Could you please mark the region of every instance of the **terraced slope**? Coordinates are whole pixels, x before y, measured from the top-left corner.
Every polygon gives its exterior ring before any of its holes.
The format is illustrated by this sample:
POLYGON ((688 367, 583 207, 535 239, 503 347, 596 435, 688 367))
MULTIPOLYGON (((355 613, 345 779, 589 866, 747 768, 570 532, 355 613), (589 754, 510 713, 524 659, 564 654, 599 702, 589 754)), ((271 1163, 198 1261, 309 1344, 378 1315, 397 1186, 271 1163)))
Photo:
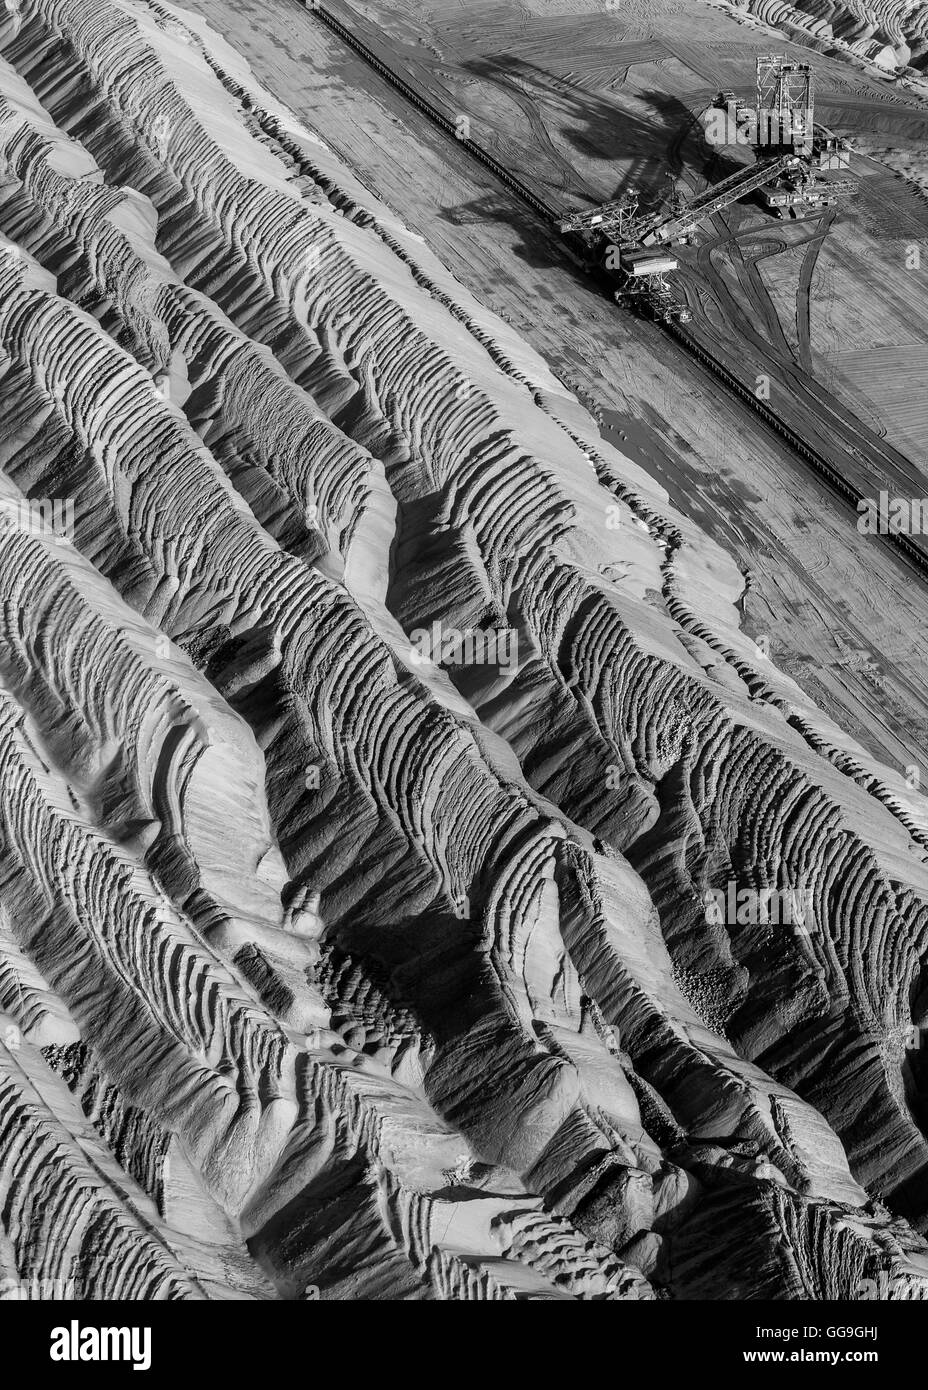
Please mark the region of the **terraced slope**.
MULTIPOLYGON (((921 0, 797 0, 798 23, 822 39, 840 39, 850 46, 851 51, 876 60, 889 69, 908 66, 922 72, 928 64, 928 9, 921 0)), ((789 6, 780 5, 777 0, 748 0, 751 10, 770 24, 790 22, 789 6)))
POLYGON ((26 0, 0 28, 0 504, 0 1217, 5 1277, 59 1281, 77 1298, 854 1298, 881 1275, 898 1297, 928 1294, 924 1073, 917 1044, 927 1004, 928 830, 896 779, 875 769, 738 630, 739 572, 596 427, 529 349, 460 288, 397 217, 366 194, 320 140, 272 103, 217 34, 161 4, 26 0), (727 889, 803 894, 803 925, 721 919, 705 906, 727 889))

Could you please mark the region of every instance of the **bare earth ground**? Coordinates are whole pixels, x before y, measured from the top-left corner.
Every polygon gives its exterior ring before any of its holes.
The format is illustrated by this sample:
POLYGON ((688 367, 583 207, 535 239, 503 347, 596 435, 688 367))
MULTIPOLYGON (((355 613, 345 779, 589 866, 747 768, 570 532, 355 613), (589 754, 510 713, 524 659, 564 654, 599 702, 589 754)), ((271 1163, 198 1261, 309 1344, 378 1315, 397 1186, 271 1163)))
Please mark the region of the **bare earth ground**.
MULTIPOLYGON (((924 690, 928 673, 928 600, 920 584, 874 539, 857 535, 854 516, 660 331, 615 309, 560 255, 557 242, 517 201, 414 111, 312 17, 289 0, 195 0, 196 8, 246 56, 259 78, 355 167, 363 181, 414 225, 464 285, 526 335, 561 379, 607 416, 618 444, 657 476, 675 503, 730 549, 751 579, 744 607, 747 630, 768 637, 771 658, 874 754, 900 770, 928 764, 924 690)), ((629 175, 658 184, 689 109, 701 108, 720 85, 750 86, 754 54, 764 46, 756 35, 706 5, 627 6, 607 13, 594 4, 539 6, 543 19, 512 6, 429 6, 401 14, 389 4, 365 6, 389 31, 400 62, 458 94, 462 111, 471 112, 473 137, 511 155, 520 175, 568 205, 584 191, 608 197, 629 175), (631 67, 603 44, 612 26, 639 57, 671 51, 678 56, 631 67), (484 75, 502 41, 515 56, 502 81, 484 75), (687 106, 670 95, 687 64, 687 106), (575 38, 580 12, 591 33, 582 43, 575 38), (652 121, 662 105, 666 116, 655 138, 652 121)), ((883 241, 861 230, 883 193, 842 216, 816 266, 810 317, 818 371, 840 343, 851 355, 892 333, 877 293, 883 278, 894 277, 895 298, 908 294, 913 340, 928 326, 928 267, 920 279, 900 269, 900 238, 884 215, 883 241), (841 310, 822 291, 840 274, 852 308, 841 310), (857 342, 850 336, 855 274, 861 298, 875 297, 859 316, 857 342)), ((911 97, 904 101, 845 65, 813 55, 818 79, 820 116, 834 124, 859 100, 883 129, 923 130, 928 123, 911 97)), ((764 237, 794 244, 815 234, 814 224, 783 223, 740 208, 723 219, 762 226, 764 237)), ((906 238, 925 233, 928 217, 903 186, 898 228, 906 238)), ((783 290, 783 276, 770 277, 768 259, 763 270, 787 337, 797 289, 783 290)), ((879 430, 879 407, 856 400, 858 414, 879 430)), ((863 180, 891 187, 891 175, 857 165, 863 180)))
MULTIPOLYGON (((74 1298, 586 1298, 865 1299, 876 1284, 907 1300, 928 1291, 928 815, 744 635, 746 625, 899 767, 919 751, 921 589, 684 357, 675 343, 599 298, 553 240, 463 161, 466 151, 417 127, 297 9, 197 16, 147 0, 28 0, 0 25, 0 380, 0 685, 0 1280, 71 1281, 74 1298), (233 36, 351 158, 351 166, 274 99, 218 29, 233 36), (599 414, 598 423, 500 313, 517 322, 599 414), (872 652, 887 630, 910 664, 872 652), (41 500, 72 504, 60 535, 41 500), (733 545, 739 566, 691 518, 733 545)), ((786 266, 805 297, 821 254, 812 235, 789 246, 734 214, 711 228, 681 277, 697 333, 746 375, 767 365, 778 401, 823 449, 918 473, 815 377, 813 307, 791 327, 786 266), (769 293, 762 277, 777 259, 785 273, 769 293)), ((507 139, 566 180, 552 108, 519 102, 507 139)), ((603 96, 595 139, 622 141, 646 174, 648 130, 671 142, 676 119, 630 121, 603 96)), ((539 63, 552 45, 515 7, 502 13, 539 63)), ((558 43, 573 72, 604 68, 600 19, 583 55, 558 43)), ((492 125, 499 82, 471 74, 475 114, 492 125)), ((615 31, 657 63, 647 20, 621 28, 615 31)), ((572 121, 597 98, 574 86, 572 121)), ((680 167, 704 174, 681 140, 680 167)))

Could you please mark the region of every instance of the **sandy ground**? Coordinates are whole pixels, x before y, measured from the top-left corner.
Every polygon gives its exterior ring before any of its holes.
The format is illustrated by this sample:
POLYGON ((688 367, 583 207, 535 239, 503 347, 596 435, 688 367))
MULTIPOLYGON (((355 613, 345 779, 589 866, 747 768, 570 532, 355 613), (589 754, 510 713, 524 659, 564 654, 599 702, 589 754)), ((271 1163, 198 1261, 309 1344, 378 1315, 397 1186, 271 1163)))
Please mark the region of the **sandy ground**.
MULTIPOLYGON (((750 578, 747 625, 788 666, 787 617, 822 595, 807 634, 842 629, 817 680, 852 725, 884 699, 886 739, 906 744, 901 661, 881 687, 856 657, 893 593, 890 565, 868 589, 862 537, 659 333, 619 313, 450 146, 414 136, 400 115, 329 76, 308 15, 266 17, 272 37, 304 55, 283 66, 331 87, 309 93, 315 124, 353 148, 354 166, 389 189, 389 206, 255 81, 239 53, 199 17, 140 0, 61 0, 28 0, 29 17, 0 29, 1 158, 0 367, 7 407, 0 425, 0 563, 0 1192, 0 1275, 75 1278, 75 1297, 436 1298, 866 1297, 862 1272, 877 1266, 901 1296, 928 1295, 928 1246, 894 1214, 927 1228, 924 1035, 928 1032, 928 818, 899 798, 899 774, 880 770, 740 630, 746 575, 692 519, 731 542, 750 578), (64 536, 33 517, 42 495, 77 504, 64 536), (593 405, 613 449, 544 358, 593 405), (462 283, 530 330, 545 357, 462 283), (428 634, 467 641, 440 657, 428 634), (426 243, 440 240, 459 282, 426 243)), ((707 298, 695 331, 719 341, 729 317, 761 360, 812 350, 803 323, 789 340, 762 280, 764 261, 780 255, 810 284, 816 240, 755 245, 723 221, 687 266, 686 293, 707 298)), ((778 379, 784 406, 847 452, 848 414, 799 369, 778 379)), ((532 103, 516 103, 556 180, 569 174, 532 103)), ((898 579, 894 623, 918 620, 919 589, 898 579)), ((889 443, 868 434, 872 462, 893 461, 889 443)))

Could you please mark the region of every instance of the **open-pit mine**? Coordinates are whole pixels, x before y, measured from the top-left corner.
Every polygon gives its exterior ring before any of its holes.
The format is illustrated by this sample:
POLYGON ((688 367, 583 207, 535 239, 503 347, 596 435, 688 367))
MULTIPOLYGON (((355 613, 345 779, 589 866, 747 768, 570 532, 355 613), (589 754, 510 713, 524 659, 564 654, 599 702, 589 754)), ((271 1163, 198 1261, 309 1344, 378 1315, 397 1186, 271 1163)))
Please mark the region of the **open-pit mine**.
POLYGON ((78 1360, 98 1304, 164 1301, 580 1300, 658 1303, 647 1326, 674 1326, 673 1304, 776 1301, 759 1339, 792 1302, 855 1304, 928 1300, 928 534, 928 165, 928 8, 905 1, 660 0, 3 0, 0 40, 0 1300, 11 1317, 35 1300, 62 1304, 51 1360, 78 1360))

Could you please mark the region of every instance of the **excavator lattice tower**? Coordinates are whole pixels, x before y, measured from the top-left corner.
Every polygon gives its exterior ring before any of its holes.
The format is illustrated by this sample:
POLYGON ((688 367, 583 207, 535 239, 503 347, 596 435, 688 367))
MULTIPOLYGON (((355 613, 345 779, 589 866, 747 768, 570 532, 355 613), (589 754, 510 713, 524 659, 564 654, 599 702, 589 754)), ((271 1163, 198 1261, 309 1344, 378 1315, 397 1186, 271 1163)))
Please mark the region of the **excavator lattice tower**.
POLYGON ((758 127, 758 145, 763 145, 767 151, 789 151, 802 155, 810 153, 813 134, 813 72, 811 64, 792 60, 783 55, 758 56, 756 67, 756 92, 758 127))

